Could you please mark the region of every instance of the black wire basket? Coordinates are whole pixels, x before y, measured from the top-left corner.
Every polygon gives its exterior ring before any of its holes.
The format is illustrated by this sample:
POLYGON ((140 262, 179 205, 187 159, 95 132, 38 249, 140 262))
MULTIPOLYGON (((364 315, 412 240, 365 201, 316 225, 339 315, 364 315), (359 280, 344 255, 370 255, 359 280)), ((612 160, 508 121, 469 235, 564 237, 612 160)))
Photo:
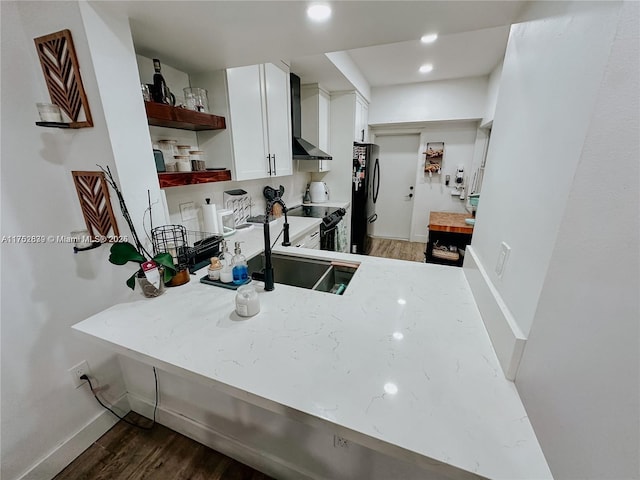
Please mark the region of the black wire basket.
POLYGON ((165 225, 153 228, 151 234, 154 254, 165 252, 170 253, 178 270, 182 270, 188 267, 190 274, 203 267, 210 263, 210 258, 218 255, 220 242, 223 238, 222 236, 205 232, 187 230, 183 225, 165 225))

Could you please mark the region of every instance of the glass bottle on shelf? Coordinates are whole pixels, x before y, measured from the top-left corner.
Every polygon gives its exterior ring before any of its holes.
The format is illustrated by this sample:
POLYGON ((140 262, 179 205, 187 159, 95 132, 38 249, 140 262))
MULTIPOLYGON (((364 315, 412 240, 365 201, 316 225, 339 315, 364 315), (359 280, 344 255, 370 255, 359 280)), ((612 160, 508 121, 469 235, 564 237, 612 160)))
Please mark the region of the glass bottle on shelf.
POLYGON ((153 63, 155 72, 153 78, 153 88, 151 93, 154 102, 162 103, 171 105, 175 105, 175 96, 171 93, 161 72, 161 64, 159 59, 153 59, 153 63))

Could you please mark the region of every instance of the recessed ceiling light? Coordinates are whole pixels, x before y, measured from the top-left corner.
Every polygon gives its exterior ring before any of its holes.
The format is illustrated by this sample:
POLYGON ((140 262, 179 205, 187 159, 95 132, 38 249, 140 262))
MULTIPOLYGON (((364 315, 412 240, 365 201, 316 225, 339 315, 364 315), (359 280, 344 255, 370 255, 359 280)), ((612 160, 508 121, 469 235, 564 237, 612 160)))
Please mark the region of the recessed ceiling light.
POLYGON ((310 6, 307 10, 307 16, 312 20, 318 22, 326 21, 330 17, 332 12, 330 7, 326 4, 315 4, 310 6))
POLYGON ((438 34, 434 33, 432 34, 425 35, 421 37, 421 42, 427 44, 432 43, 436 41, 438 37, 438 34))
POLYGON ((420 67, 419 70, 422 73, 428 73, 432 71, 433 69, 433 65, 431 64, 425 64, 420 67))

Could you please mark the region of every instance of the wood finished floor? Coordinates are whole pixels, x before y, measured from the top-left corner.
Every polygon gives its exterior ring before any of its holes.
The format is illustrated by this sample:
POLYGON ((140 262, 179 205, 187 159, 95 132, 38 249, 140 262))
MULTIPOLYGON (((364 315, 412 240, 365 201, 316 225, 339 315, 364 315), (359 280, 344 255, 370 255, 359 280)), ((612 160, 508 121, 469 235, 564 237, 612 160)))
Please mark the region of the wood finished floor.
MULTIPOLYGON (((163 426, 157 424, 150 430, 139 429, 120 421, 53 479, 56 480, 238 480, 273 480, 272 478, 163 426)), ((149 421, 131 411, 126 418, 131 421, 147 425, 149 421)))
POLYGON ((372 247, 369 255, 371 256, 387 258, 421 262, 425 261, 426 243, 404 241, 379 238, 372 238, 372 247))

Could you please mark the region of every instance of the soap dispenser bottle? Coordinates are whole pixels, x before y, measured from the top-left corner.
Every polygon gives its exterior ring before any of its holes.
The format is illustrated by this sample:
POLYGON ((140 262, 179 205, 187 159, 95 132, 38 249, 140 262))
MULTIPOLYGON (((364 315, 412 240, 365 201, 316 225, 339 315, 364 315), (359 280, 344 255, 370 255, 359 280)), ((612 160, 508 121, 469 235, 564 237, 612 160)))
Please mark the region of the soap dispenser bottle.
POLYGON ((233 276, 231 262, 231 257, 228 251, 227 240, 222 240, 221 244, 222 251, 219 257, 219 261, 220 261, 222 265, 222 269, 220 271, 220 281, 223 283, 231 283, 233 280, 233 276))
POLYGON ((235 254, 232 259, 231 266, 232 264, 233 282, 234 284, 239 285, 247 282, 248 276, 248 269, 247 262, 245 256, 241 252, 240 242, 235 242, 235 254))

